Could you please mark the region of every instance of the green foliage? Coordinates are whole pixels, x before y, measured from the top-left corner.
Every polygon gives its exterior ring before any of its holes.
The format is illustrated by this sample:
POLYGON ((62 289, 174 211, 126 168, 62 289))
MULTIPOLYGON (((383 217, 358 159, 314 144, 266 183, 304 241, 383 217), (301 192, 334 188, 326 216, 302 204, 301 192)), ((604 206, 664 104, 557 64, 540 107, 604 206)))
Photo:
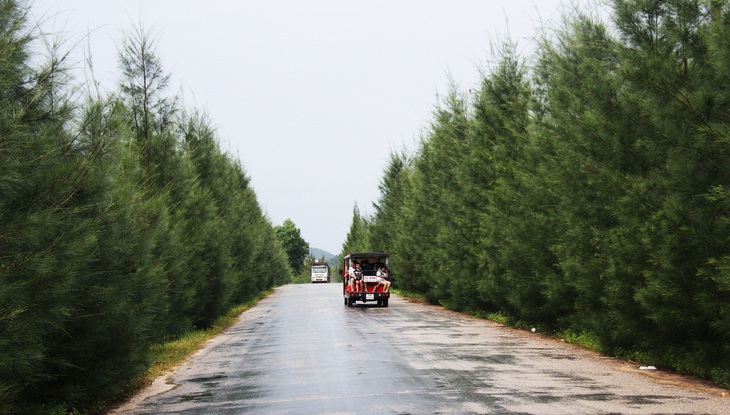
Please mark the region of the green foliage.
POLYGON ((564 340, 569 343, 579 345, 579 346, 594 350, 601 350, 601 344, 594 334, 586 332, 577 333, 569 329, 567 329, 556 335, 560 338, 564 340))
POLYGON ((277 239, 283 248, 287 255, 289 260, 289 266, 294 273, 301 273, 304 268, 304 263, 309 251, 309 245, 301 236, 301 232, 290 219, 286 219, 282 225, 275 227, 277 239))
POLYGON ((499 53, 500 59, 491 76, 483 80, 482 89, 475 103, 473 142, 466 166, 472 190, 468 192, 471 206, 479 212, 477 216, 478 228, 475 233, 473 255, 479 259, 479 292, 490 304, 508 314, 532 321, 538 319, 552 325, 565 310, 570 293, 556 278, 555 259, 550 249, 555 239, 555 232, 559 227, 549 207, 556 202, 545 190, 544 174, 539 168, 545 153, 544 143, 534 141, 531 130, 533 122, 531 114, 532 95, 526 75, 526 70, 516 54, 514 45, 505 43, 499 53))
MULTIPOLYGON (((407 176, 410 162, 408 156, 404 153, 391 153, 388 161, 388 165, 379 186, 381 196, 378 203, 374 203, 375 212, 374 217, 367 230, 369 244, 373 252, 387 252, 395 254, 394 249, 398 246, 397 233, 390 231, 399 227, 401 218, 398 214, 404 208, 407 186, 407 176)), ((357 229, 353 226, 359 222, 359 212, 353 218, 349 237, 353 234, 357 235, 357 229)), ((354 252, 351 249, 342 252, 354 252)))
POLYGON ((354 206, 353 211, 353 217, 350 229, 342 248, 342 256, 346 255, 353 252, 368 252, 368 247, 367 232, 368 224, 367 219, 361 215, 357 206, 354 206))
POLYGON ((381 183, 381 195, 372 219, 354 215, 352 232, 367 250, 389 249, 400 288, 423 295, 427 301, 478 315, 498 315, 513 326, 526 321, 561 333, 574 342, 612 354, 662 365, 727 384, 730 372, 729 229, 729 170, 730 95, 730 7, 726 1, 677 0, 673 1, 615 0, 613 28, 577 11, 541 42, 533 68, 525 67, 512 44, 506 41, 470 102, 454 88, 440 103, 415 155, 392 155, 381 183))
POLYGON ((234 305, 256 298, 260 293, 291 279, 287 257, 276 239, 274 228, 263 214, 241 165, 220 150, 208 117, 178 109, 176 97, 165 96, 167 78, 152 45, 142 30, 126 41, 120 57, 123 73, 119 91, 107 97, 89 97, 72 111, 70 96, 75 87, 67 83, 62 61, 52 56, 46 65, 33 68, 27 50, 32 37, 24 28, 26 11, 13 1, 0 0, 0 153, 0 414, 47 413, 50 408, 86 408, 118 394, 150 364, 150 346, 164 339, 176 337, 196 327, 209 328, 234 305))

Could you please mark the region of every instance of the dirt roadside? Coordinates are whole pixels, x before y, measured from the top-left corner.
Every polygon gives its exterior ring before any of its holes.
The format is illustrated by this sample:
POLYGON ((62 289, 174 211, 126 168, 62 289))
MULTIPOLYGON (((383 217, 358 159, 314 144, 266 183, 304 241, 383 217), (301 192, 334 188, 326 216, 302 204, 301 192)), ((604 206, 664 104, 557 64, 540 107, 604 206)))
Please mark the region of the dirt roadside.
MULTIPOLYGON (((660 368, 652 369, 642 369, 642 364, 604 355, 581 346, 569 343, 564 340, 539 332, 534 333, 529 331, 510 327, 493 321, 485 320, 497 327, 516 336, 527 338, 539 338, 544 341, 558 343, 565 347, 574 348, 593 355, 595 359, 610 363, 617 371, 639 374, 651 379, 658 384, 673 386, 701 391, 719 397, 730 399, 730 390, 718 386, 710 381, 690 376, 679 374, 670 370, 660 368)), ((438 312, 466 317, 471 317, 466 314, 446 309, 442 306, 427 304, 421 301, 405 298, 406 301, 416 303, 429 307, 438 312)))

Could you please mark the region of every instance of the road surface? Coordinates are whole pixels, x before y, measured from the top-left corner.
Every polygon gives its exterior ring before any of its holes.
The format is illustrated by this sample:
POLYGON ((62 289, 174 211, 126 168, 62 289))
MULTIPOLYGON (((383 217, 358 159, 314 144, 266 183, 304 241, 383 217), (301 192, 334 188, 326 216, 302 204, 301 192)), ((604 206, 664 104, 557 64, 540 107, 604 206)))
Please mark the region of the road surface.
POLYGON ((437 307, 412 303, 394 295, 388 308, 362 304, 349 308, 344 305, 340 284, 301 284, 283 286, 242 315, 239 323, 218 337, 157 385, 115 412, 119 414, 415 414, 730 414, 730 402, 725 391, 658 371, 641 371, 637 366, 597 355, 535 333, 512 330, 488 321, 466 317, 437 307))

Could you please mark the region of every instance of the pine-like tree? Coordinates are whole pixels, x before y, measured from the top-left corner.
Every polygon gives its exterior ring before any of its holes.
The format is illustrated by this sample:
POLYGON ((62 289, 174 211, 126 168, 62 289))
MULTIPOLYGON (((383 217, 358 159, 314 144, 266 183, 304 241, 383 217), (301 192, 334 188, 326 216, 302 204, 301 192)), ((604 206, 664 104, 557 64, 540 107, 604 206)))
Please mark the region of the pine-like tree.
POLYGON ((410 168, 408 155, 404 152, 399 153, 391 153, 388 162, 384 175, 379 184, 380 196, 377 203, 373 204, 375 212, 368 228, 368 238, 371 251, 395 253, 394 249, 397 245, 396 239, 399 234, 400 218, 403 212, 405 200, 405 181, 410 168))
POLYGON ((356 204, 353 208, 353 217, 350 228, 345 241, 342 247, 342 256, 355 252, 368 252, 370 249, 370 245, 368 239, 368 229, 369 223, 367 218, 361 215, 356 204))

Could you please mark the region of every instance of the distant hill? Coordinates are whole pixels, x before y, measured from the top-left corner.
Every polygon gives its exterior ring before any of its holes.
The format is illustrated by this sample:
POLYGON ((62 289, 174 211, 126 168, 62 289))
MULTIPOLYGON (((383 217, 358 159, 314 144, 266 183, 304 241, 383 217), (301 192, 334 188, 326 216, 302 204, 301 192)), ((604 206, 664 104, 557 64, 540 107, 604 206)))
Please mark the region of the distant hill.
POLYGON ((338 261, 337 255, 328 252, 318 248, 310 247, 309 249, 309 253, 315 257, 317 259, 324 257, 327 262, 331 264, 335 264, 339 262, 338 261))

